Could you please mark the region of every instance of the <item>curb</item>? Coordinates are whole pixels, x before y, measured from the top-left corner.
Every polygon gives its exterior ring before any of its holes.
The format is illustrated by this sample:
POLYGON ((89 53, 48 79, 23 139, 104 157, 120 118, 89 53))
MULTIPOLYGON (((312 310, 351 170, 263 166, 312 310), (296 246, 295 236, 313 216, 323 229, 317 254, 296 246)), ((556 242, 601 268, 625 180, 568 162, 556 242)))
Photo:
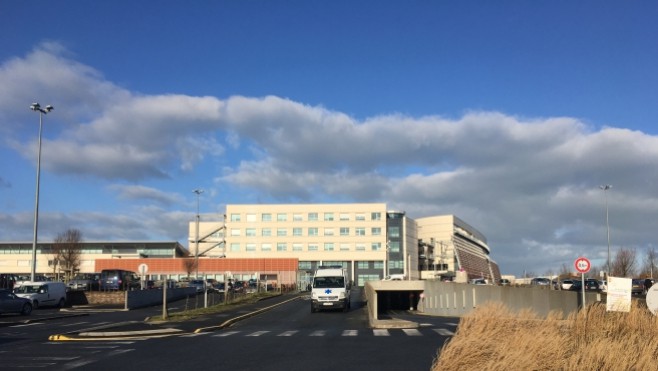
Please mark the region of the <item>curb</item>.
POLYGON ((221 325, 213 326, 198 328, 192 332, 197 333, 210 332, 228 327, 235 323, 248 318, 252 317, 281 305, 291 302, 295 300, 298 300, 302 297, 299 296, 292 298, 276 304, 242 315, 225 321, 221 325))

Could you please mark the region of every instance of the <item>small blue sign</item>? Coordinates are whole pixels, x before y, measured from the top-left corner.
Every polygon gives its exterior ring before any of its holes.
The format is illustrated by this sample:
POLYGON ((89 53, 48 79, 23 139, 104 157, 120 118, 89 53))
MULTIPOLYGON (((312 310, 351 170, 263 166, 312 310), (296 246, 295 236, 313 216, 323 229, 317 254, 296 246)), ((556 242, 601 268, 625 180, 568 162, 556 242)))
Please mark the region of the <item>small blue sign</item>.
POLYGON ((325 294, 331 294, 332 292, 332 290, 330 289, 326 289, 325 292, 325 294))

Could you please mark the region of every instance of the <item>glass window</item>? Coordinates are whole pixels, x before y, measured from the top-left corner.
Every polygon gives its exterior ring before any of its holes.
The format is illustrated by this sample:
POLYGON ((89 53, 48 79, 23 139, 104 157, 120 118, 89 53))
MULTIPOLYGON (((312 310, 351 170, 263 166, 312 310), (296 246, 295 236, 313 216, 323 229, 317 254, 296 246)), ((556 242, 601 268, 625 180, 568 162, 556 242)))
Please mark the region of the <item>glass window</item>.
POLYGON ((356 244, 356 250, 359 251, 365 251, 366 249, 365 244, 356 244))
POLYGON ((391 226, 389 227, 388 228, 388 235, 390 238, 393 237, 399 237, 400 235, 400 228, 396 226, 391 226))
POLYGON ((356 214, 355 219, 357 221, 365 221, 365 214, 361 213, 357 213, 359 214, 356 214))
POLYGON ((239 252, 240 250, 240 244, 238 243, 231 243, 230 246, 230 251, 233 252, 239 252))
POLYGON ((388 243, 388 247, 390 252, 399 252, 400 250, 400 245, 399 241, 389 241, 388 243))
POLYGON ((302 214, 296 213, 294 214, 293 215, 293 221, 303 221, 303 217, 302 214))
POLYGON ((340 235, 343 236, 349 236, 350 230, 350 228, 348 227, 341 227, 340 230, 340 235))
POLYGON ((350 244, 345 243, 341 243, 343 244, 340 244, 340 251, 349 251, 350 249, 350 244))
POLYGON ((235 222, 239 222, 241 219, 240 214, 231 214, 231 221, 235 222))
POLYGON ((239 236, 241 235, 240 230, 239 228, 232 228, 231 231, 231 236, 239 236))
POLYGON ((303 244, 299 243, 293 243, 292 247, 293 251, 302 251, 303 249, 303 244))
POLYGON ((324 213, 324 221, 333 221, 334 219, 334 214, 332 213, 324 213))
POLYGON ((375 227, 371 228, 371 235, 376 236, 380 236, 381 234, 381 228, 379 227, 375 227))
POLYGON ((324 243, 324 251, 334 251, 334 243, 324 243))
POLYGON ((261 245, 261 251, 272 251, 272 245, 269 243, 265 243, 261 245))
POLYGON ((245 235, 249 237, 255 237, 256 235, 256 229, 254 228, 247 228, 246 231, 245 235))
POLYGON ((277 231, 277 236, 286 236, 287 234, 287 229, 285 228, 278 228, 277 231))
POLYGON ((308 228, 308 236, 317 236, 319 235, 318 228, 316 227, 310 227, 312 228, 308 228))
POLYGON ((262 216, 261 220, 264 222, 268 222, 272 221, 272 215, 269 213, 263 213, 262 216))
POLYGON ((308 216, 308 220, 311 221, 318 221, 318 213, 309 213, 308 216))
POLYGON ((246 243, 246 251, 251 252, 256 251, 256 244, 252 243, 248 243, 247 245, 246 243))
POLYGON ((247 214, 246 217, 246 221, 249 222, 256 222, 256 214, 247 214))
POLYGON ((283 242, 279 242, 278 244, 277 242, 277 251, 287 251, 287 244, 283 242))
POLYGON ((318 251, 318 245, 316 244, 309 244, 308 247, 308 251, 318 251))
POLYGON ((355 235, 358 236, 365 236, 365 228, 363 227, 358 227, 356 228, 355 229, 355 235))
POLYGON ((324 236, 332 236, 334 235, 334 231, 333 228, 325 228, 324 231, 324 236))
POLYGON ((358 261, 357 263, 357 267, 360 269, 369 269, 369 262, 367 261, 358 261))
POLYGON ((372 268, 377 269, 384 269, 384 262, 382 261, 374 261, 374 267, 372 268))
POLYGON ((349 214, 347 213, 340 213, 339 216, 339 220, 344 221, 349 221, 350 219, 349 214))
POLYGON ((379 275, 363 275, 359 274, 357 277, 357 285, 360 286, 365 286, 365 283, 368 281, 376 281, 381 279, 379 275))
POLYGON ((262 236, 271 236, 272 234, 271 228, 263 228, 262 231, 262 236))
POLYGON ((380 251, 382 248, 382 244, 378 242, 373 242, 371 245, 371 250, 374 251, 380 251))
POLYGON ((296 227, 294 228, 293 229, 293 236, 302 236, 303 234, 303 229, 300 227, 296 227))
POLYGON ((277 216, 277 221, 287 221, 287 214, 285 213, 278 213, 277 216))
POLYGON ((371 215, 371 220, 375 220, 376 221, 381 220, 381 213, 379 212, 372 212, 371 215))
POLYGON ((298 264, 298 269, 303 270, 307 270, 312 269, 312 265, 311 262, 307 261, 299 261, 298 264))

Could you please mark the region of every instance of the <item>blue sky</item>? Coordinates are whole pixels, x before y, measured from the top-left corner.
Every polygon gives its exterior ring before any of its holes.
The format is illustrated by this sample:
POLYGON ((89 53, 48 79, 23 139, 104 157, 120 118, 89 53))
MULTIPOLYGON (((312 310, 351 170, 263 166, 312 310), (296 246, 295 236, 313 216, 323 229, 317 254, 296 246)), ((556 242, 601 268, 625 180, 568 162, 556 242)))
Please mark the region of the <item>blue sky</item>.
POLYGON ((34 1, 20 2, 0 0, 0 163, 0 241, 30 241, 32 233, 38 116, 27 108, 32 101, 56 106, 45 118, 40 211, 40 240, 48 240, 68 228, 79 228, 87 240, 178 240, 186 245, 187 225, 196 210, 195 188, 202 188, 201 211, 206 219, 216 218, 227 203, 385 202, 413 217, 454 213, 484 233, 504 274, 556 271, 582 254, 601 266, 607 255, 602 183, 614 185, 609 195, 612 248, 636 248, 639 268, 646 251, 656 246, 658 206, 657 175, 658 61, 658 6, 655 2, 557 1, 375 1, 207 1, 190 3, 175 1, 139 2, 34 1))

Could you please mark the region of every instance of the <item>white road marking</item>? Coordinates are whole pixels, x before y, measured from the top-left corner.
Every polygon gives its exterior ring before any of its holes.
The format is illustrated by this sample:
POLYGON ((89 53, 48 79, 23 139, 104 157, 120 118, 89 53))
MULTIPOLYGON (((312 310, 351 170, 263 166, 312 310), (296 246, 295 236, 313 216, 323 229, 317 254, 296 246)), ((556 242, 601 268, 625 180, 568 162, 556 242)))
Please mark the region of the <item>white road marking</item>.
POLYGON ((294 330, 290 331, 286 331, 276 336, 282 336, 287 337, 295 335, 298 331, 297 330, 294 330))
POLYGON ((227 331, 229 332, 218 333, 220 334, 213 335, 213 337, 225 337, 233 335, 238 333, 241 331, 227 331))
POLYGON ((342 334, 342 336, 358 336, 358 330, 344 330, 342 334))
POLYGON ((326 334, 327 333, 323 330, 317 330, 313 332, 308 336, 325 336, 326 334))
POLYGON ((453 336, 454 334, 455 333, 451 331, 446 329, 440 328, 435 329, 433 330, 439 334, 439 335, 446 336, 453 336))
POLYGON ((271 332, 269 331, 257 331, 255 332, 247 335, 245 336, 255 337, 260 336, 264 334, 271 332))
POLYGON ((385 329, 374 329, 373 332, 374 336, 390 336, 390 333, 385 329))
POLYGON ((405 334, 409 336, 422 336, 422 334, 419 330, 415 329, 402 329, 405 334))
POLYGON ((36 323, 31 323, 18 325, 8 326, 12 328, 24 327, 31 326, 42 325, 45 323, 39 322, 34 322, 36 323))

